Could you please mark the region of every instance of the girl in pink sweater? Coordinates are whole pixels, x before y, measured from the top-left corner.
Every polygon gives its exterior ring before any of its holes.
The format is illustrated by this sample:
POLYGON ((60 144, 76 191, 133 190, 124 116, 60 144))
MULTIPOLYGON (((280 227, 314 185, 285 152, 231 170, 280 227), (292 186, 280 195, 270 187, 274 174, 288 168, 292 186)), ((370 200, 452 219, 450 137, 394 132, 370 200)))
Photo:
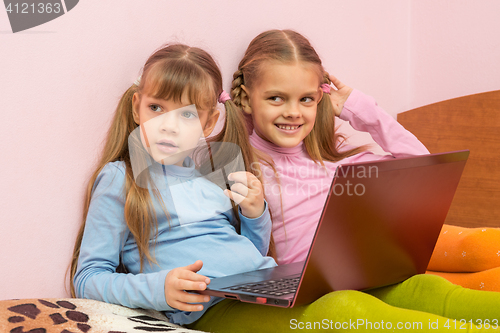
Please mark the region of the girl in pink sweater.
MULTIPOLYGON (((254 116, 254 127, 250 139, 252 146, 268 155, 261 167, 265 183, 265 194, 271 209, 273 220, 273 232, 278 263, 283 264, 305 260, 308 252, 336 169, 338 164, 383 159, 390 159, 407 155, 420 155, 429 153, 425 146, 375 103, 374 99, 348 87, 332 76, 327 76, 339 90, 335 90, 326 84, 319 90, 313 91, 315 72, 297 67, 290 70, 289 65, 275 65, 274 69, 262 73, 261 91, 286 90, 286 87, 279 87, 278 82, 283 82, 282 86, 289 85, 297 90, 296 100, 292 101, 290 97, 271 96, 252 94, 251 98, 244 91, 250 89, 242 84, 242 108, 249 114, 254 116), (319 112, 328 112, 332 107, 330 102, 334 103, 336 115, 349 122, 354 129, 369 132, 378 144, 391 155, 376 155, 368 151, 342 145, 341 140, 337 139, 337 146, 318 147, 318 142, 325 142, 329 137, 321 138, 320 129, 312 133, 315 122, 314 116, 325 117, 319 112), (311 86, 300 87, 307 79, 293 83, 292 77, 302 75, 311 75, 311 86), (255 109, 249 106, 259 104, 259 98, 267 98, 264 108, 255 109), (315 152, 327 151, 334 158, 324 157, 319 153, 317 159, 312 158, 315 152), (315 92, 309 96, 302 97, 302 90, 315 92), (268 119, 264 120, 261 113, 265 113, 268 119), (269 110, 278 111, 274 116, 269 110), (304 72, 299 75, 293 71, 304 72), (308 135, 317 137, 309 139, 308 135)), ((329 129, 333 129, 335 125, 333 121, 325 126, 329 129)), ((334 130, 327 130, 335 139, 334 130)))
MULTIPOLYGON (((260 158, 266 197, 273 217, 273 233, 276 251, 275 255, 279 264, 305 260, 337 165, 343 163, 392 158, 408 155, 428 154, 428 150, 410 133, 379 107, 372 98, 343 84, 325 71, 317 54, 306 38, 291 30, 273 30, 262 33, 251 42, 235 73, 231 95, 234 101, 247 116, 251 142, 260 158), (381 156, 367 151, 365 147, 351 147, 346 144, 344 138, 335 131, 335 116, 348 121, 356 130, 369 132, 377 143, 391 155, 381 156)), ((214 332, 283 332, 297 329, 326 330, 326 323, 331 323, 328 329, 340 328, 347 331, 373 331, 373 325, 351 325, 361 319, 391 330, 402 329, 409 331, 453 331, 482 330, 486 331, 499 324, 500 293, 470 290, 452 284, 441 277, 430 275, 417 275, 399 284, 370 291, 370 294, 353 290, 332 292, 309 305, 286 309, 227 300, 216 305, 191 327, 214 332)))

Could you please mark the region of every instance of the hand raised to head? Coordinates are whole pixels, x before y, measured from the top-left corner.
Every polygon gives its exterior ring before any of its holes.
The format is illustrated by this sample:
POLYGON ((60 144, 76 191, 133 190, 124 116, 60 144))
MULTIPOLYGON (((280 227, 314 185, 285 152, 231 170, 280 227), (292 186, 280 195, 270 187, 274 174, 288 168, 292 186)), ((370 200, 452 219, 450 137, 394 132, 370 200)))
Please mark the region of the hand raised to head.
POLYGON ((341 113, 345 103, 348 98, 353 90, 354 89, 344 84, 338 79, 334 76, 330 74, 329 77, 331 82, 336 89, 330 89, 330 99, 332 103, 336 116, 339 117, 341 113))

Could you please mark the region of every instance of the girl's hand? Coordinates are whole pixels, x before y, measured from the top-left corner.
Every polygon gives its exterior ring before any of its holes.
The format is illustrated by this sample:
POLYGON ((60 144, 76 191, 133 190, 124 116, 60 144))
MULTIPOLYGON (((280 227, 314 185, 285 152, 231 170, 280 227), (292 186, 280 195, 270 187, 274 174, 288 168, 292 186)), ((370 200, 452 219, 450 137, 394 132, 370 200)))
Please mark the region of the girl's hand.
POLYGON ((258 218, 263 212, 265 207, 262 184, 255 175, 249 172, 242 171, 238 172, 235 172, 228 175, 228 179, 235 182, 231 187, 231 190, 224 190, 224 194, 240 206, 242 214, 248 218, 258 218))
POLYGON ((202 275, 195 273, 202 268, 203 264, 201 260, 197 260, 195 263, 184 267, 179 267, 171 270, 167 275, 165 281, 165 298, 168 305, 174 308, 184 311, 199 311, 203 310, 203 305, 199 304, 188 304, 191 303, 200 303, 209 301, 211 297, 204 295, 200 295, 186 292, 186 290, 205 290, 210 281, 210 279, 202 275))
POLYGON ((347 86, 341 82, 337 78, 331 75, 329 77, 332 83, 337 90, 331 89, 330 93, 330 97, 336 116, 339 117, 343 108, 344 104, 354 88, 347 86))

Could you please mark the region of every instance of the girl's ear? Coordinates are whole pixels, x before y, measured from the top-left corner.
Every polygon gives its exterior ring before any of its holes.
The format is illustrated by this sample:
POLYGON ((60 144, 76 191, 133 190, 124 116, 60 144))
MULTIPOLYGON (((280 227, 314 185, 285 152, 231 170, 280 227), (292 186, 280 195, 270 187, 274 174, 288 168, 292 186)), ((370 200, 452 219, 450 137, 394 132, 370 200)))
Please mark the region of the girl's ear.
POLYGON ((140 119, 138 111, 139 109, 139 102, 140 100, 138 92, 134 93, 132 100, 132 110, 134 122, 138 125, 140 124, 140 119))
POLYGON ((241 87, 241 91, 240 96, 241 104, 243 111, 247 114, 251 115, 252 113, 251 107, 250 104, 250 100, 248 91, 248 87, 247 89, 243 84, 239 87, 241 87))
POLYGON ((207 120, 207 121, 203 130, 203 134, 205 138, 206 137, 209 136, 212 132, 217 123, 218 117, 219 119, 220 111, 217 109, 215 109, 212 114, 207 120))
POLYGON ((324 93, 321 87, 317 88, 319 89, 319 98, 316 100, 318 101, 317 103, 318 105, 324 96, 324 93))

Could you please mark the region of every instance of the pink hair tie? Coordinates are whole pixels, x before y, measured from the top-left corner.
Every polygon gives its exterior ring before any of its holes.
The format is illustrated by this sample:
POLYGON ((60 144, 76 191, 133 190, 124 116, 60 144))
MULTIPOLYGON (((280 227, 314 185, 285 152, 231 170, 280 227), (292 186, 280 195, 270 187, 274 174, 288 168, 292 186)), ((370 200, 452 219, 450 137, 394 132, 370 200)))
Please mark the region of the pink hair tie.
POLYGON ((219 103, 225 104, 224 103, 227 101, 231 99, 229 94, 225 91, 223 90, 220 95, 218 99, 219 103))
POLYGON ((323 92, 329 94, 331 89, 331 86, 329 84, 325 83, 323 84, 320 85, 320 86, 323 92))

